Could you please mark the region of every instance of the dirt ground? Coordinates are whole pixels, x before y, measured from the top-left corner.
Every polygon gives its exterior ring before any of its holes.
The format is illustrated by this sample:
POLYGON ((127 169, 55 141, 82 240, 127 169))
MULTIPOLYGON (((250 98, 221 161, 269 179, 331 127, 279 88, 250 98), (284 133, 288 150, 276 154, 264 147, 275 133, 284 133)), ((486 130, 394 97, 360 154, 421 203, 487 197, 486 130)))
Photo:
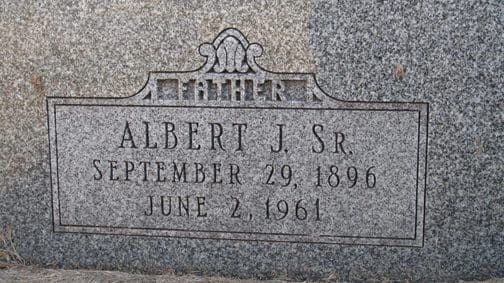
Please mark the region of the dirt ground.
MULTIPOLYGON (((123 272, 91 270, 73 270, 51 269, 18 265, 13 266, 0 269, 0 282, 26 282, 43 283, 70 282, 163 282, 186 283, 191 282, 214 283, 249 283, 258 282, 277 283, 292 282, 294 281, 274 280, 265 281, 251 280, 245 280, 215 277, 206 277, 191 275, 178 276, 176 275, 154 275, 132 274, 123 272)), ((482 282, 488 283, 504 283, 504 279, 494 279, 482 282)), ((320 282, 335 282, 329 278, 320 282)))

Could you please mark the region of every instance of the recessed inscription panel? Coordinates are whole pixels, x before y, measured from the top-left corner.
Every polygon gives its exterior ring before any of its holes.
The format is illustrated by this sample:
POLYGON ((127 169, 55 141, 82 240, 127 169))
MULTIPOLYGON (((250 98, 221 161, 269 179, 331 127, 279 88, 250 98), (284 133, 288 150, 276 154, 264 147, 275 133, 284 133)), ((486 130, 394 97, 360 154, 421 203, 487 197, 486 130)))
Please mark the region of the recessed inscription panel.
POLYGON ((236 30, 228 30, 219 35, 212 45, 217 52, 212 55, 202 46, 201 53, 208 57, 207 64, 198 71, 181 73, 152 73, 144 89, 133 97, 124 99, 88 99, 50 98, 48 102, 50 132, 54 223, 55 231, 70 232, 278 241, 414 246, 421 246, 423 238, 426 134, 427 130, 427 105, 420 103, 374 103, 337 101, 327 96, 317 87, 312 75, 270 73, 259 68, 253 59, 257 54, 258 46, 244 41, 237 47, 228 39, 240 39, 236 30), (244 60, 225 61, 218 51, 222 44, 243 49, 244 60))

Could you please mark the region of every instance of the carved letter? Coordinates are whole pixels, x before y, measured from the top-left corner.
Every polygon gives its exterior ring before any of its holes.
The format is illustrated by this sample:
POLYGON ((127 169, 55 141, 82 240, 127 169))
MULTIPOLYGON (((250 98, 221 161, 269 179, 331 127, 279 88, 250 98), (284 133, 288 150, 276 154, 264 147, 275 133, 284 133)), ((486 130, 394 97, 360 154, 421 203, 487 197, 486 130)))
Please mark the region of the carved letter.
POLYGON ((132 135, 129 125, 129 123, 127 120, 126 123, 124 130, 122 139, 121 144, 119 147, 120 148, 124 148, 124 142, 127 141, 131 143, 130 148, 136 148, 132 135))

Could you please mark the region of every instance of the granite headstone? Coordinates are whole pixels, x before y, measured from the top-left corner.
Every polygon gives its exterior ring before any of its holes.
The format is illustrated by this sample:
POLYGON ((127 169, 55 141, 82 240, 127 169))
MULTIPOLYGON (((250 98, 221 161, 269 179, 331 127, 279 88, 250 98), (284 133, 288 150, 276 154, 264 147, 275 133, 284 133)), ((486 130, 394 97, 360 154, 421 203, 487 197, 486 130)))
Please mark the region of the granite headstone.
POLYGON ((395 1, 300 1, 116 2, 17 2, 0 4, 1 97, 0 224, 11 229, 16 252, 29 264, 70 268, 104 269, 154 273, 173 272, 251 278, 289 278, 293 279, 450 281, 504 277, 503 105, 504 71, 503 4, 498 1, 475 2, 395 1))
POLYGON ((428 103, 411 103, 343 101, 327 95, 319 88, 313 75, 300 73, 274 73, 261 68, 254 60, 264 52, 261 45, 249 42, 239 30, 229 28, 223 31, 210 43, 202 44, 198 49, 207 60, 199 70, 179 72, 151 72, 147 83, 136 95, 126 98, 108 99, 49 97, 47 101, 49 137, 51 147, 52 207, 54 232, 64 232, 250 240, 408 246, 423 246, 423 235, 428 115, 428 103))

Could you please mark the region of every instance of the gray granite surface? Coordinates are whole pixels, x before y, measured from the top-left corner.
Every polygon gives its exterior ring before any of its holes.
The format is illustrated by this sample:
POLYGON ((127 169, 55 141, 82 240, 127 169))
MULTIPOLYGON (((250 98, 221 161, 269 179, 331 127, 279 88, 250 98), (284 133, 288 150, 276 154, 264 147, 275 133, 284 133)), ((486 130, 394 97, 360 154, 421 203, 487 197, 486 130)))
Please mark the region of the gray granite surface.
POLYGON ((276 278, 313 279, 330 277, 339 280, 406 280, 423 281, 491 278, 504 276, 504 197, 503 182, 504 50, 503 25, 504 5, 499 1, 456 1, 446 2, 424 1, 369 1, 358 3, 351 1, 281 1, 248 3, 244 1, 128 2, 97 3, 83 2, 13 2, 1 3, 0 22, 1 85, 0 108, 0 175, 0 222, 12 226, 17 251, 28 263, 63 267, 98 268, 160 273, 164 270, 246 278, 276 278), (179 71, 197 69, 204 61, 196 51, 200 43, 213 40, 216 34, 228 27, 238 28, 253 42, 261 42, 265 54, 256 61, 267 69, 280 72, 315 72, 321 88, 334 97, 346 100, 373 101, 426 102, 430 105, 428 149, 425 228, 423 247, 361 246, 174 238, 66 233, 54 233, 52 225, 48 138, 45 96, 86 97, 124 97, 135 93, 147 81, 147 72, 156 70, 179 71))

